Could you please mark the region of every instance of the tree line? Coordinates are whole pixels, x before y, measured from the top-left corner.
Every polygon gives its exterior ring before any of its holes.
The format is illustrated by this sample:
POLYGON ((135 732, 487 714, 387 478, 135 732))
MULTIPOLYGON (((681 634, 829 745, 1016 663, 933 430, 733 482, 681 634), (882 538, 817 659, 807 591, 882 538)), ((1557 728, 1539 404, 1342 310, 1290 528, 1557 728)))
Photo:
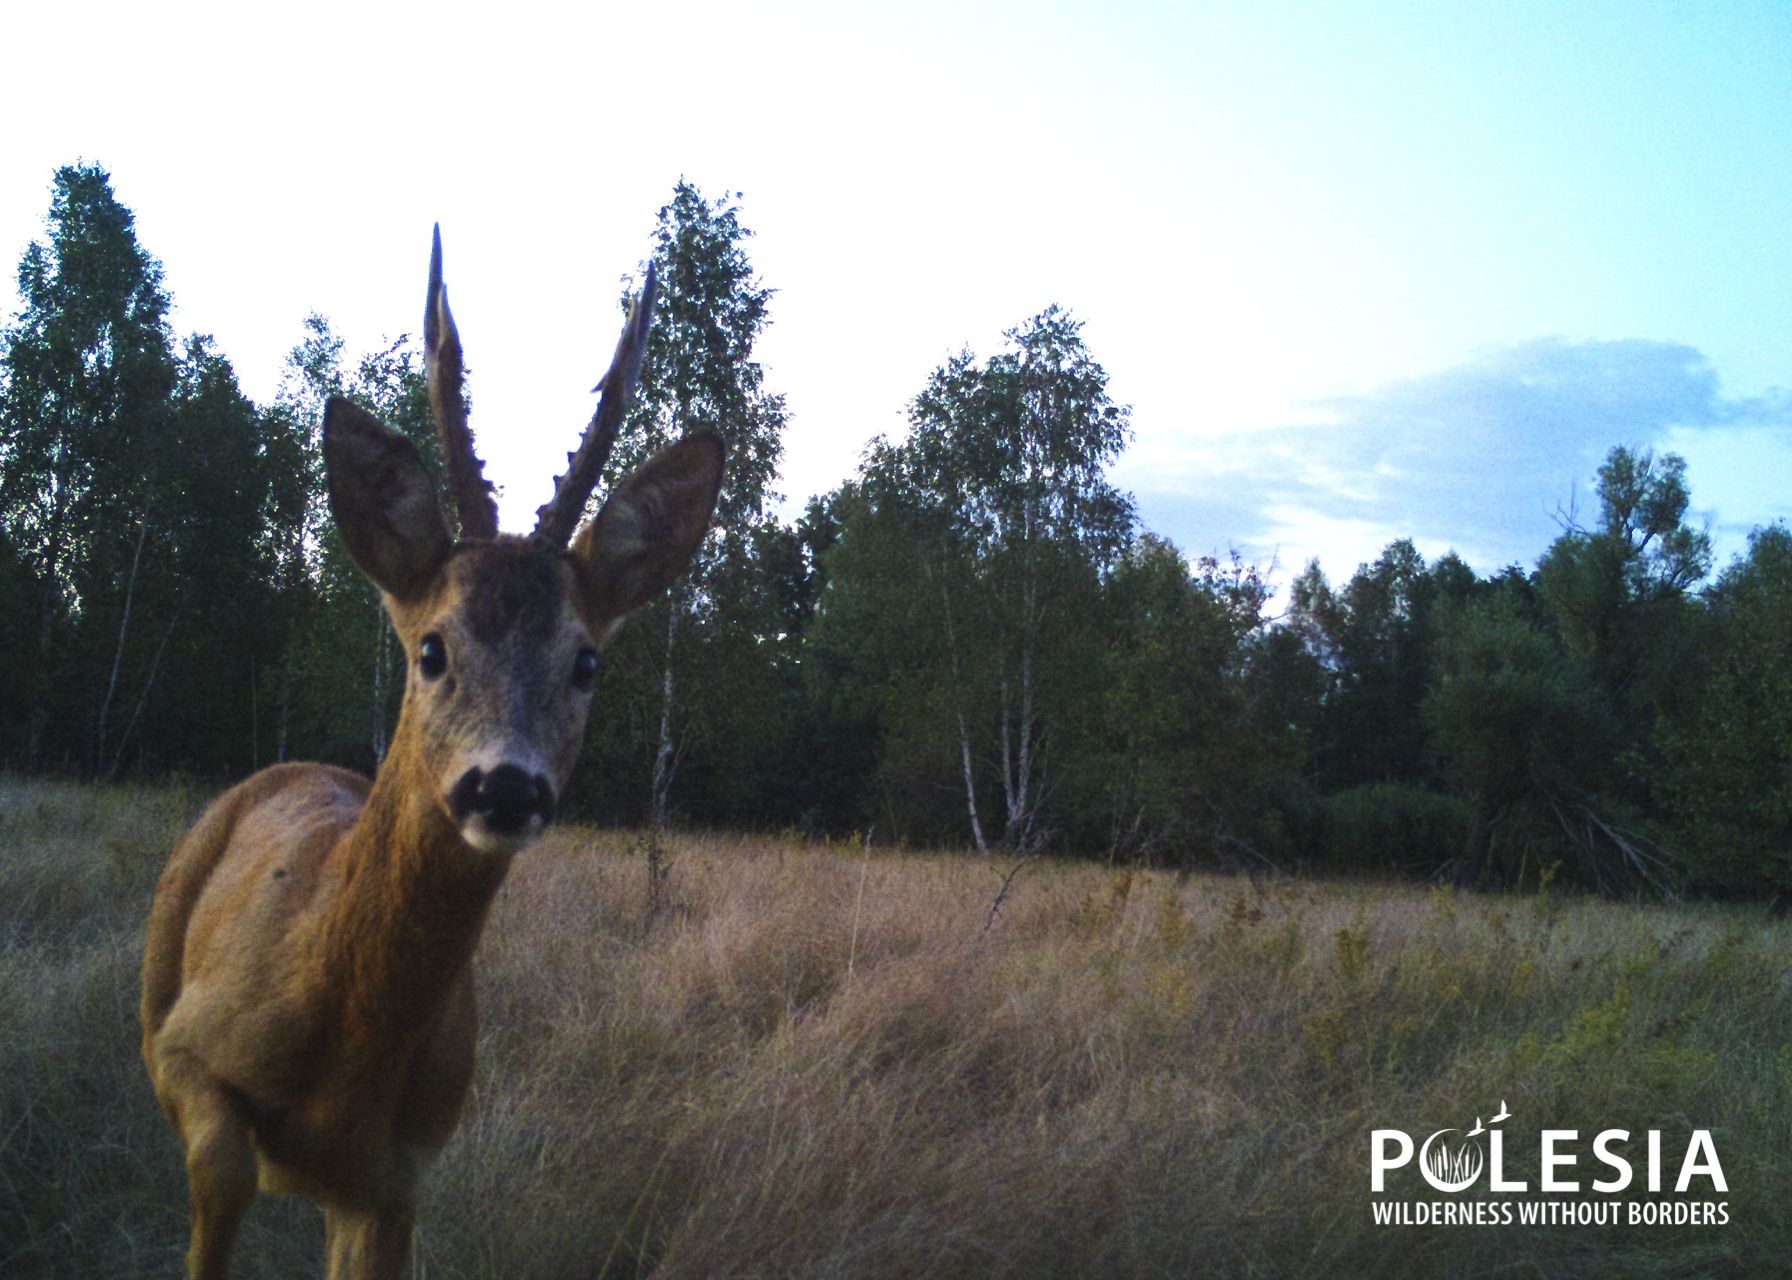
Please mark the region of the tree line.
MULTIPOLYGON (((594 821, 783 829, 901 843, 1105 857, 1164 865, 1316 869, 1444 876, 1461 885, 1546 885, 1560 878, 1611 893, 1781 894, 1792 888, 1792 532, 1770 525, 1715 579, 1709 538, 1691 525, 1683 460, 1618 444, 1600 469, 1596 518, 1569 519, 1537 565, 1480 576, 1454 554, 1429 562, 1404 539, 1336 586, 1312 563, 1278 601, 1259 570, 1234 557, 1190 559, 1147 529, 1108 475, 1131 429, 1072 314, 1053 306, 1013 328, 997 353, 954 355, 914 395, 906 436, 873 440, 853 477, 785 522, 774 489, 786 411, 753 355, 774 294, 754 272, 738 205, 680 182, 652 228, 662 296, 639 391, 611 465, 616 474, 686 429, 720 430, 731 452, 717 523, 686 583, 632 621, 606 651, 599 699, 567 804, 594 821)), ((324 399, 347 394, 436 454, 417 344, 407 335, 355 360, 322 316, 305 319, 272 405, 253 404, 209 337, 174 338, 167 285, 103 169, 79 164, 56 172, 45 236, 22 255, 18 311, 0 337, 0 759, 11 767, 101 778, 178 773, 226 780, 281 759, 322 758, 371 770, 384 752, 406 674, 371 589, 349 564, 328 519, 318 438, 324 399)))

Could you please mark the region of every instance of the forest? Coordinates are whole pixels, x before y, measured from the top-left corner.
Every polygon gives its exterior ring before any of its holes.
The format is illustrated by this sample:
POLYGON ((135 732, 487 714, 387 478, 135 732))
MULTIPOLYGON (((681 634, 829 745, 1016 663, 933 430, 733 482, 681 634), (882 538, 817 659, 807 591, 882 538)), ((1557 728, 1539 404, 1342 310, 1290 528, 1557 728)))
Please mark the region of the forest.
MULTIPOLYGON (((1482 887, 1578 886, 1612 895, 1783 898, 1792 887, 1792 529, 1757 528, 1744 555, 1722 567, 1693 523, 1684 460, 1616 440, 1598 473, 1597 510, 1562 527, 1537 563, 1482 576, 1453 554, 1429 561, 1402 539, 1338 584, 1311 563, 1279 594, 1260 565, 1188 556, 1146 528, 1110 476, 1132 426, 1072 313, 1056 306, 1017 323, 998 352, 957 354, 914 390, 905 437, 873 440, 853 477, 783 520, 775 487, 787 410, 753 354, 776 295, 754 270, 739 206, 680 181, 652 227, 662 296, 636 401, 611 464, 614 474, 688 429, 720 430, 731 455, 715 528, 682 587, 632 621, 606 651, 600 695, 567 805, 589 822, 858 838, 863 843, 1096 859, 1164 868, 1398 875, 1482 887)), ((0 765, 20 773, 224 784, 279 759, 323 759, 371 771, 384 753, 406 673, 372 589, 347 560, 328 519, 318 435, 325 398, 346 394, 411 436, 435 463, 419 343, 409 335, 352 358, 324 316, 304 318, 273 404, 252 403, 211 338, 172 332, 171 287, 102 168, 76 164, 55 172, 44 233, 18 262, 18 306, 0 334, 0 745, 0 765)))

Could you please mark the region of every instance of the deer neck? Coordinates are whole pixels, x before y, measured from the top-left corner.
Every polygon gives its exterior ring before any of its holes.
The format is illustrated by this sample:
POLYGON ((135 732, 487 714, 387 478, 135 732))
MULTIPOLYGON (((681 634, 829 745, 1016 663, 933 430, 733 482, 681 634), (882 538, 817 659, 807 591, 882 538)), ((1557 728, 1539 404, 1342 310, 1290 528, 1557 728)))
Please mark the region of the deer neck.
POLYGON ((491 904, 508 870, 510 855, 474 851, 436 799, 435 781, 410 762, 401 734, 379 770, 363 810, 344 842, 341 883, 324 927, 327 981, 340 1004, 343 1038, 374 1054, 392 1051, 435 1024, 450 994, 465 976, 491 904))

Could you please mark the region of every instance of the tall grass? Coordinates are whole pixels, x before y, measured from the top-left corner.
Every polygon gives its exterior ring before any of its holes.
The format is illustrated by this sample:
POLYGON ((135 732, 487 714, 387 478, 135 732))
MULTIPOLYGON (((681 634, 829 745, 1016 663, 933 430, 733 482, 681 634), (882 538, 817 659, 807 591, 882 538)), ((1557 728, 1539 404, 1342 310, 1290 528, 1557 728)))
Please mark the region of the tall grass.
MULTIPOLYGON (((479 1076, 461 1129, 428 1180, 413 1268, 428 1277, 1640 1275, 1760 1275, 1792 1256, 1792 940, 1785 926, 1727 909, 1632 907, 1546 895, 1519 899, 1360 883, 1257 883, 1038 862, 1024 869, 986 929, 1005 866, 954 856, 908 856, 758 839, 680 838, 656 910, 633 839, 565 830, 518 861, 481 946, 479 1076), (1370 1218, 1369 1133, 1384 1126, 1423 1135, 1491 1114, 1503 1098, 1512 1110, 1506 1172, 1538 1188, 1537 1130, 1622 1128, 1663 1130, 1671 1180, 1690 1129, 1711 1129, 1730 1188, 1728 1225, 1707 1227, 1376 1227, 1370 1218)), ((0 1275, 175 1275, 186 1229, 180 1161, 136 1060, 135 979, 139 931, 161 855, 192 806, 168 793, 0 781, 0 1275)), ((304 1204, 262 1200, 239 1248, 240 1276, 316 1274, 319 1220, 304 1204)), ((1582 1184, 1608 1172, 1585 1153, 1582 1184)))

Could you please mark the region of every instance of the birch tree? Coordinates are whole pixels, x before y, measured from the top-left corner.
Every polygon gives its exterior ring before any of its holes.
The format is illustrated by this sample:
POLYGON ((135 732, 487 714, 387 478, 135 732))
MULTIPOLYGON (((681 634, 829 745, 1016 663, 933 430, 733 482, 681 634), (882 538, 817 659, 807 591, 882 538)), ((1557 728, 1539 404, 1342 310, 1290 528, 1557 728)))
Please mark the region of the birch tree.
MULTIPOLYGON (((716 431, 728 445, 728 462, 711 534, 679 587, 632 623, 611 659, 612 668, 633 666, 633 728, 646 731, 653 747, 646 816, 656 831, 667 823, 673 785, 694 729, 729 714, 743 696, 741 666, 752 667, 753 628, 740 618, 744 597, 758 591, 758 550, 765 542, 786 416, 783 397, 766 390, 763 368, 754 357, 754 346, 769 323, 772 291, 756 276, 745 248, 752 232, 741 223, 735 197, 710 198, 683 179, 656 218, 654 260, 660 293, 634 404, 608 464, 612 481, 667 443, 695 430, 716 431), (718 667, 731 671, 728 682, 714 678, 718 667)), ((593 749, 601 752, 618 724, 629 724, 627 713, 599 729, 593 749)))
POLYGON ((1111 568, 1132 533, 1131 498, 1114 488, 1106 474, 1129 438, 1129 410, 1108 396, 1106 371, 1089 355, 1078 320, 1054 305, 1006 334, 1006 348, 982 364, 967 350, 940 367, 910 406, 910 436, 902 445, 875 444, 867 462, 868 486, 910 509, 920 570, 917 588, 927 594, 948 679, 948 697, 970 836, 980 851, 990 847, 979 792, 982 757, 993 765, 1003 842, 1022 852, 1036 839, 1039 802, 1047 786, 1041 758, 1050 745, 1044 693, 1047 655, 1077 621, 1070 605, 1080 590, 1111 568))

